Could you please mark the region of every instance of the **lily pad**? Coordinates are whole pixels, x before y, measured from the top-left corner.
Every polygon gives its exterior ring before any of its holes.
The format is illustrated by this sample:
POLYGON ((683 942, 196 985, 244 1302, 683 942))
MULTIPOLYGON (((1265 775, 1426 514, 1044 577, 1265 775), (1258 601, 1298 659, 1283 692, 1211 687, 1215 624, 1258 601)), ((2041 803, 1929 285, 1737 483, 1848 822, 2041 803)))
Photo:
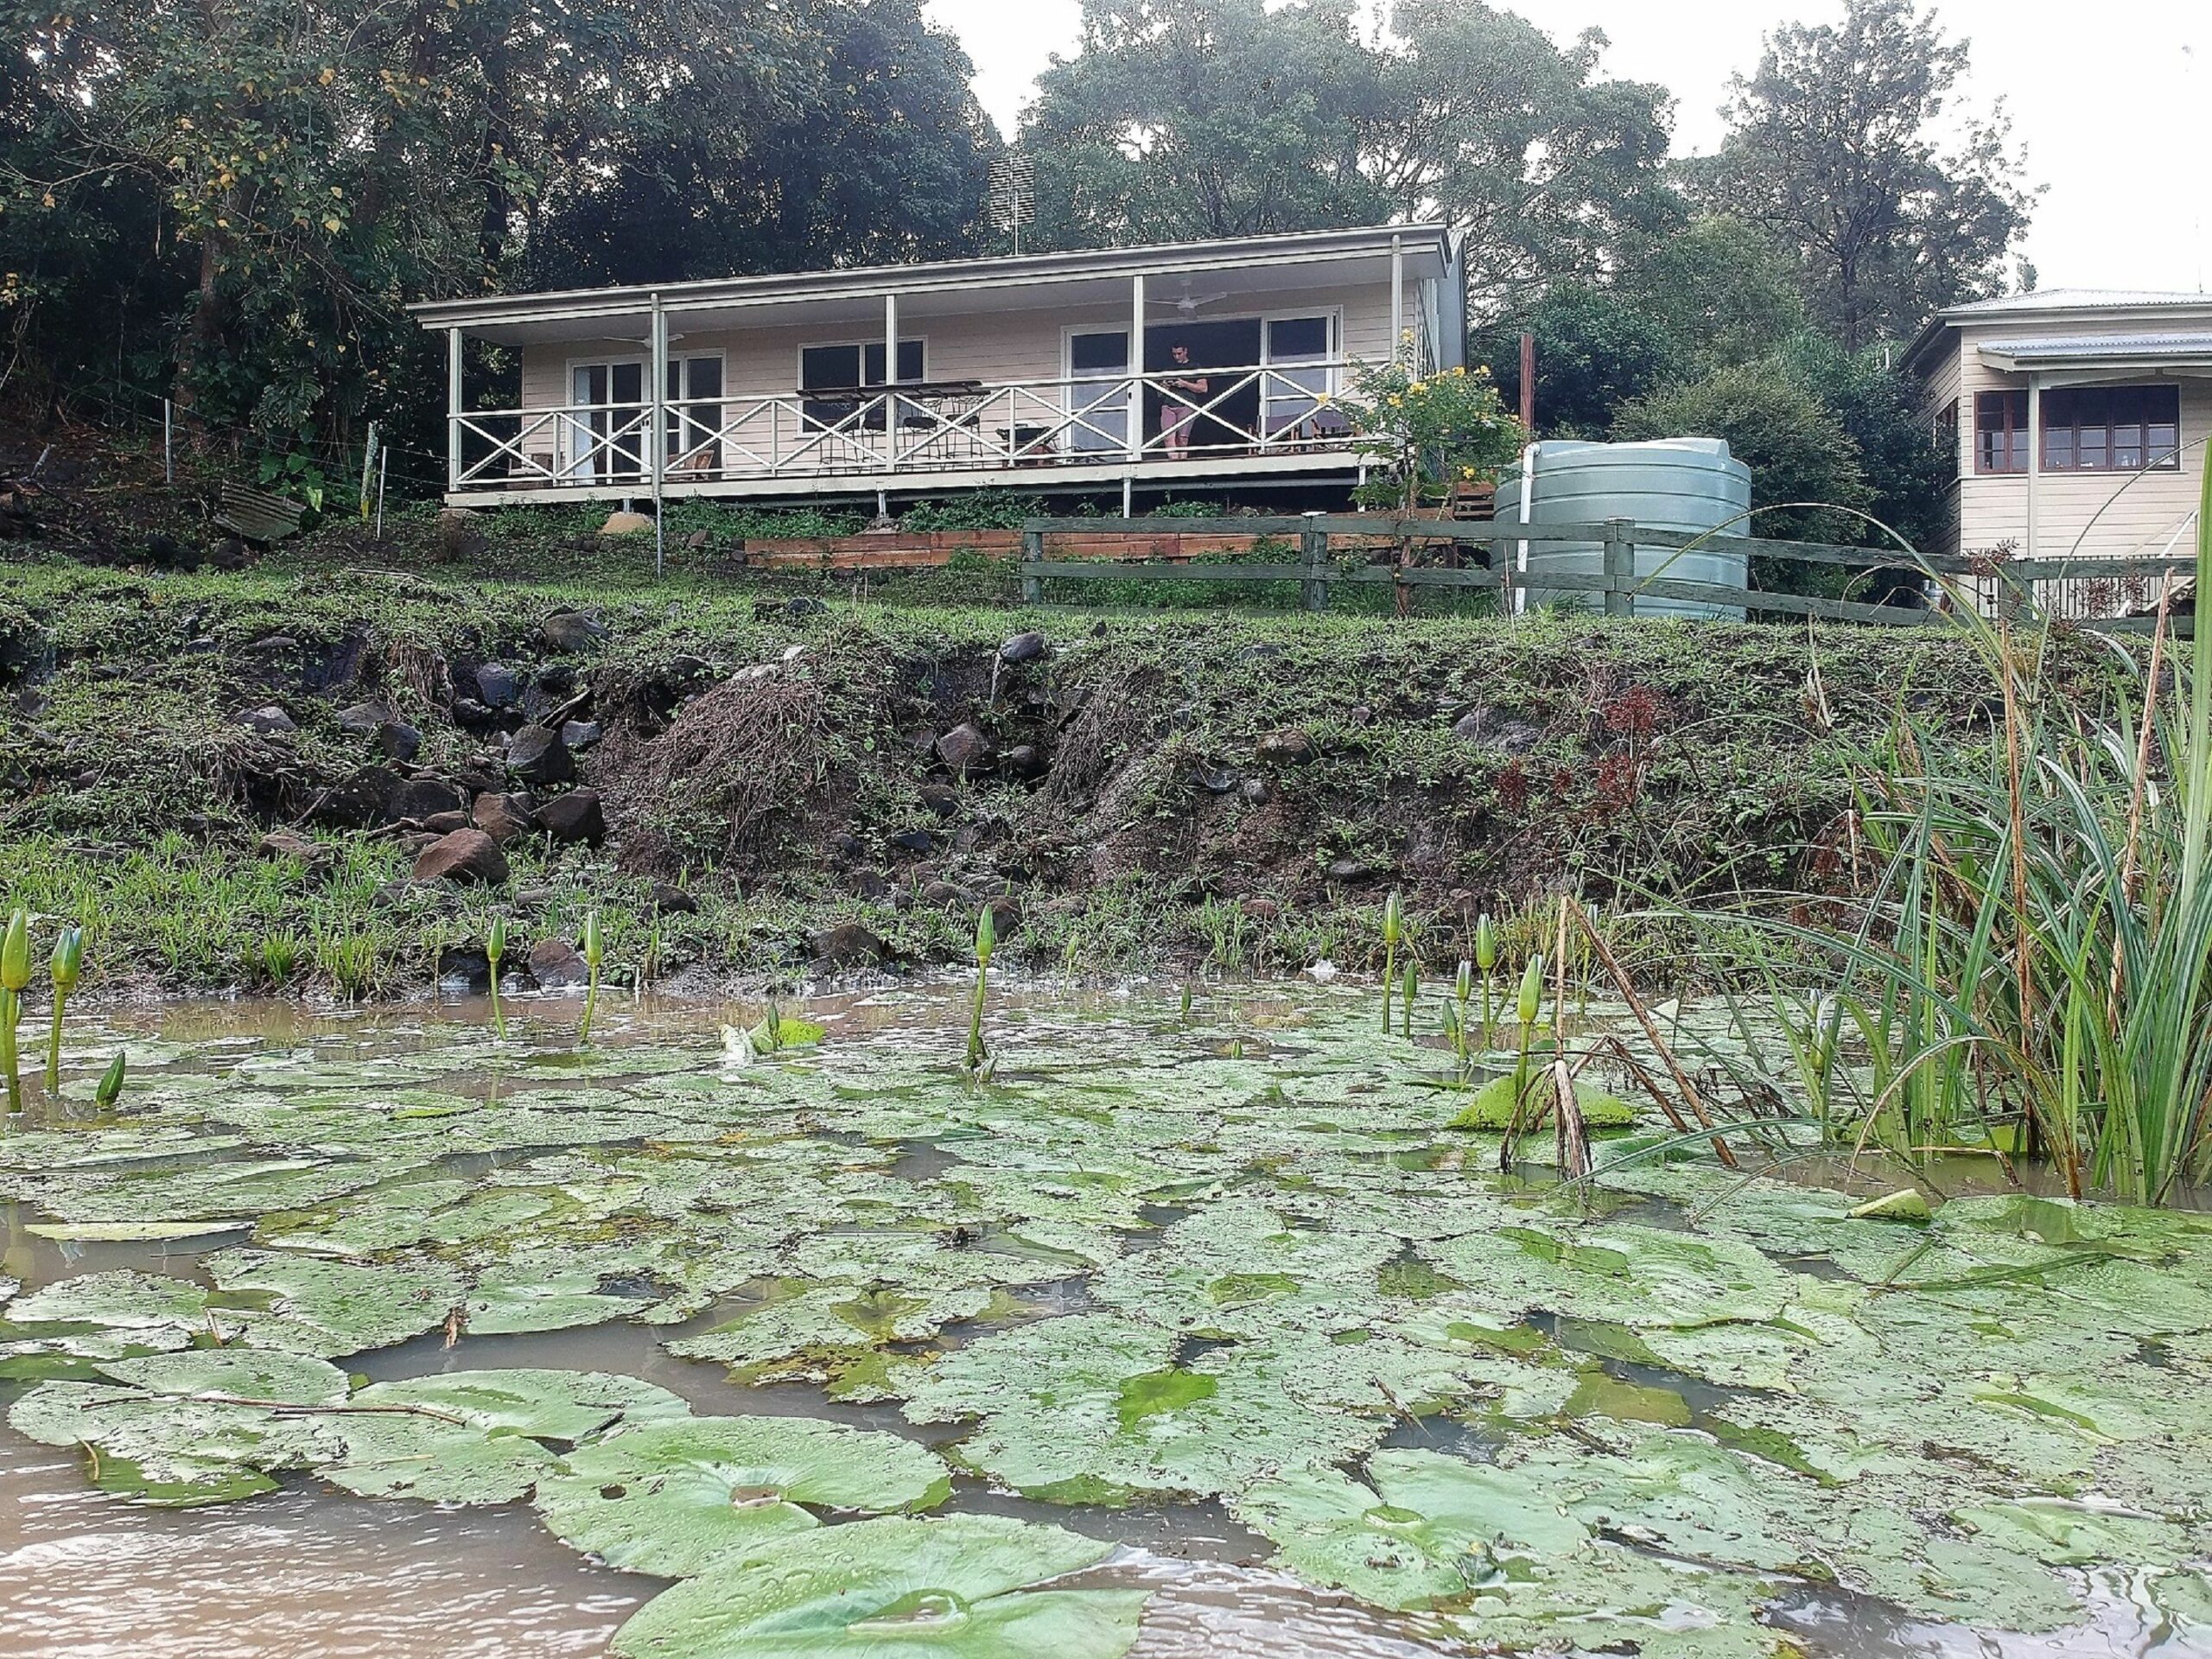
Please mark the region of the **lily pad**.
POLYGON ((935 1520, 877 1519, 775 1539, 663 1592, 617 1631, 612 1650, 621 1659, 893 1659, 907 1654, 961 1659, 1116 1659, 1135 1643, 1143 1591, 1029 1587, 1097 1563, 1112 1547, 1064 1530, 991 1516, 960 1516, 935 1520))
POLYGON ((565 1541, 620 1569, 678 1578, 699 1573, 718 1557, 757 1545, 775 1534, 808 1529, 817 1524, 810 1509, 886 1512, 932 1509, 950 1495, 950 1472, 941 1459, 921 1446, 893 1435, 798 1417, 682 1418, 626 1430, 568 1454, 563 1472, 539 1484, 535 1503, 550 1528, 565 1541))

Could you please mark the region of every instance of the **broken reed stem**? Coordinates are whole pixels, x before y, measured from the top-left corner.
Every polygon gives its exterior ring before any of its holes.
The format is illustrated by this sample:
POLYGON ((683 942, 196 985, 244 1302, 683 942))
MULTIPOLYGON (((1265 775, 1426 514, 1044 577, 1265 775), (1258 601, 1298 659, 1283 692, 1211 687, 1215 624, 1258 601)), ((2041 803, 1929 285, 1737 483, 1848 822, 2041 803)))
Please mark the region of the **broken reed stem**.
MULTIPOLYGON (((2170 615, 2172 574, 2170 570, 2162 577, 2131 791, 2126 834, 2119 879, 2120 901, 2123 907, 2132 906, 2136 897, 2138 859, 2160 680, 2170 615)), ((2119 1000, 2124 985, 2123 957, 2116 938, 2107 996, 2107 1029, 2117 1028, 2119 1000)))
MULTIPOLYGON (((1624 973, 1603 940, 1592 931, 1592 948, 1626 1002, 1651 1045, 1667 1069, 1679 1093, 1702 1129, 1711 1132, 1715 1122, 1690 1080, 1669 1047, 1624 973)), ((1736 1157, 1721 1135, 1713 1133, 1711 1142, 1719 1160, 1730 1170, 1740 1167, 1736 1157)), ((1582 924, 1588 930, 1586 917, 1582 924)))
POLYGON ((1573 1073, 1567 1060, 1565 1020, 1567 929, 1567 916, 1570 906, 1580 916, 1581 905, 1561 894, 1555 934, 1553 1082, 1555 1098, 1554 1113, 1558 1159, 1562 1175, 1571 1180, 1588 1173, 1589 1158, 1586 1132, 1576 1098, 1573 1073))

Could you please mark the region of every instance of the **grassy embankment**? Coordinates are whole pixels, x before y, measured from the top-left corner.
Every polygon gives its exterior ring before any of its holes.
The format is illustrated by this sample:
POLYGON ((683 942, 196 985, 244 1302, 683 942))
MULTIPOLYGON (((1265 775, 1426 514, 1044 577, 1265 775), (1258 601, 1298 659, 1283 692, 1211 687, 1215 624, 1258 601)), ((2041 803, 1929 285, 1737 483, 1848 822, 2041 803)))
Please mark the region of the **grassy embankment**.
MULTIPOLYGON (((1847 849, 1837 829, 1857 760, 1899 710, 1978 741, 1990 730, 1988 678, 1971 652, 1938 632, 1605 622, 1592 617, 1393 619, 1130 607, 1018 609, 1005 570, 978 563, 858 593, 850 580, 757 582, 675 541, 669 578, 652 579, 649 543, 603 548, 553 514, 495 515, 487 551, 464 569, 435 563, 427 514, 400 520, 382 548, 338 528, 239 573, 149 574, 33 553, 0 568, 0 652, 9 702, 0 728, 0 873, 16 901, 85 926, 87 992, 147 986, 398 995, 480 941, 494 912, 510 917, 510 961, 600 909, 612 980, 791 976, 824 927, 857 921, 897 966, 963 959, 979 902, 1004 895, 1020 912, 1001 959, 1084 975, 1162 967, 1235 974, 1375 957, 1383 894, 1402 887, 1427 973, 1448 972, 1478 911, 1532 932, 1546 895, 1569 889, 1611 909, 1647 891, 1681 896, 1821 880, 1847 849), (498 778, 505 733, 456 721, 453 701, 486 661, 537 682, 607 730, 579 766, 607 804, 604 847, 511 842, 512 880, 493 888, 405 883, 412 856, 400 836, 329 823, 332 786, 381 759, 336 711, 374 697, 423 734, 410 774, 474 786, 498 778), (928 741, 968 721, 1005 754, 1028 744, 1039 775, 1020 779, 1004 759, 968 775, 937 762, 928 741), (550 649, 539 626, 559 606, 594 612, 609 637, 582 652, 550 649), (289 823, 317 841, 311 858, 261 854, 262 835, 289 823), (1031 627, 1052 640, 1039 661, 998 664, 1001 642, 1031 627), (238 716, 273 703, 298 729, 257 735, 238 716)), ((1621 938, 1654 984, 1679 977, 1662 934, 1621 938)))

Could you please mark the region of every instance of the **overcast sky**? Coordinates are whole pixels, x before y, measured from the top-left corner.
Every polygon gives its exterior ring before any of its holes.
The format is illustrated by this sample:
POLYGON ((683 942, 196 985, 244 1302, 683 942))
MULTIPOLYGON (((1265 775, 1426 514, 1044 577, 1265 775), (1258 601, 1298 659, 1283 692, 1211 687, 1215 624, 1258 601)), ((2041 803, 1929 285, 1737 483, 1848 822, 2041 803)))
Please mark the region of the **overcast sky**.
MULTIPOLYGON (((2046 186, 2026 247, 2041 285, 2202 290, 2212 278, 2212 149, 2202 118, 2212 81, 2212 8, 2197 0, 2134 0, 2114 10, 2033 0, 1952 0, 1938 8, 1945 29, 1973 43, 1969 97, 1984 107, 2001 93, 2026 149, 2030 178, 2046 186)), ((1762 34, 1783 17, 1817 21, 1840 15, 1840 4, 1708 0, 1688 9, 1638 0, 1521 0, 1510 6, 1563 41, 1594 25, 1611 41, 1605 67, 1617 77, 1659 81, 1676 95, 1675 149, 1687 154, 1711 149, 1722 128, 1718 112, 1730 74, 1755 67, 1762 34)), ((1054 53, 1072 53, 1078 35, 1077 0, 927 0, 930 15, 957 33, 977 67, 979 97, 1002 130, 1011 134, 1036 76, 1054 53)))

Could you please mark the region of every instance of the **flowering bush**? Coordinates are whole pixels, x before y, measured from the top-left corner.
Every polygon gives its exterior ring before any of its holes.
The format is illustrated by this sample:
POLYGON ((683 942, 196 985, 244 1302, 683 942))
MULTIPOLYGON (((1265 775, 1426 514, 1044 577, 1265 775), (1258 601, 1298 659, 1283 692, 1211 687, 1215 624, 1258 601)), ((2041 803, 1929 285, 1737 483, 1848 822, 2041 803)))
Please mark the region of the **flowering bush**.
POLYGON ((1361 505, 1412 512, 1425 501, 1443 500, 1461 480, 1493 480, 1528 442, 1528 432, 1503 406, 1485 368, 1453 368, 1421 378, 1402 361, 1386 366, 1361 369, 1356 377, 1354 395, 1344 401, 1344 412, 1357 439, 1357 448, 1374 463, 1374 472, 1358 495, 1361 505))

